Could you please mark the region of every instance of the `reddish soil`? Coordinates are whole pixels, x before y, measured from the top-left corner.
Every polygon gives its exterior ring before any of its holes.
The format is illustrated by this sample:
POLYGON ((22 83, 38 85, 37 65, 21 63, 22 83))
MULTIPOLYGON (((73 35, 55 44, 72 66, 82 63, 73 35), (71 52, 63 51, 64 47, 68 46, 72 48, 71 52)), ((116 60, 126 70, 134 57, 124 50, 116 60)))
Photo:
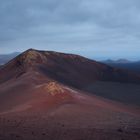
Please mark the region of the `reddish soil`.
MULTIPOLYGON (((98 78, 102 78, 98 75, 93 76, 89 75, 97 70, 101 71, 110 68, 105 65, 99 64, 75 55, 70 55, 60 54, 53 52, 38 52, 33 50, 29 50, 13 60, 0 69, 0 119, 0 140, 17 140, 15 139, 24 140, 45 140, 43 139, 52 140, 140 140, 140 108, 135 106, 127 106, 122 103, 116 102, 89 94, 75 88, 71 83, 73 83, 80 87, 84 84, 87 84, 92 81, 92 82, 98 78), (85 68, 83 71, 79 63, 87 64, 88 68, 90 66, 91 72, 85 68), (88 74, 84 76, 86 70, 88 74), (69 80, 71 84, 67 84, 69 80), (60 59, 61 61, 61 68, 60 65, 60 59), (55 74, 56 78, 53 78, 55 74), (65 80, 63 80, 65 75, 65 80)), ((128 81, 135 82, 139 82, 139 77, 135 75, 131 74, 128 77, 128 81)), ((121 80, 121 76, 118 76, 117 80, 121 80)), ((114 77, 110 79, 116 80, 114 77)), ((114 74, 112 67, 112 74, 114 74)), ((109 74, 110 72, 104 73, 109 74)), ((120 72, 122 76, 122 71, 120 72)))

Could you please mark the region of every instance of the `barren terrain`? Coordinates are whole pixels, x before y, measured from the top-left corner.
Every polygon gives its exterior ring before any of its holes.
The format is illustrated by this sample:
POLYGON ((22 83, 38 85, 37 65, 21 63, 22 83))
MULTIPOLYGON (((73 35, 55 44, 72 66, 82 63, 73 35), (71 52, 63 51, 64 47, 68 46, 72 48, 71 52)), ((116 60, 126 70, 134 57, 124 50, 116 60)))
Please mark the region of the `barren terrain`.
POLYGON ((0 140, 17 140, 15 139, 24 140, 45 140, 43 139, 52 140, 140 140, 140 107, 130 102, 127 104, 120 101, 95 95, 92 89, 92 94, 88 91, 90 86, 97 81, 113 81, 123 83, 127 83, 140 84, 140 78, 138 75, 118 69, 114 69, 106 65, 75 55, 70 55, 53 52, 44 52, 33 50, 28 50, 5 65, 0 70, 0 104, 1 102, 0 111, 0 140))

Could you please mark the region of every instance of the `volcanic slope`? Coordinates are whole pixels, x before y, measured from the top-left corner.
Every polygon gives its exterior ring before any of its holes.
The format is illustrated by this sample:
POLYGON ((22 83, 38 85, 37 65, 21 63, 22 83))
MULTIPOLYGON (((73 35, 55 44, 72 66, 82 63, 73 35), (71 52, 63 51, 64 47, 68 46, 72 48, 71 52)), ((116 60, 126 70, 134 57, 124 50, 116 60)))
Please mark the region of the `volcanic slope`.
POLYGON ((39 51, 31 49, 29 49, 5 65, 3 67, 0 71, 0 81, 1 83, 6 81, 12 78, 18 77, 30 71, 36 71, 44 75, 44 76, 49 77, 62 83, 76 88, 80 88, 80 89, 89 85, 95 81, 113 81, 117 82, 134 83, 140 83, 140 76, 131 73, 124 70, 119 69, 115 68, 109 66, 77 55, 60 53, 48 51, 39 51))
POLYGON ((53 52, 38 51, 30 49, 9 62, 0 69, 0 129, 0 140, 20 139, 24 140, 28 139, 32 140, 36 139, 61 140, 70 140, 81 139, 92 140, 90 139, 99 140, 112 140, 112 138, 116 140, 124 139, 131 140, 138 140, 140 137, 140 111, 139 107, 135 108, 135 107, 126 106, 121 103, 119 103, 90 94, 80 90, 83 86, 87 86, 91 82, 98 80, 110 80, 124 82, 130 82, 139 83, 139 77, 130 73, 104 65, 77 55, 66 54, 53 52))
MULTIPOLYGON (((0 69, 0 83, 4 83, 13 80, 17 81, 21 79, 29 79, 29 81, 36 77, 38 75, 36 82, 39 83, 37 84, 42 83, 46 81, 53 80, 63 84, 77 89, 82 90, 96 94, 94 86, 95 83, 100 81, 103 82, 112 82, 125 83, 139 84, 140 82, 140 76, 127 71, 111 67, 107 65, 88 59, 78 55, 60 53, 56 52, 48 51, 40 51, 32 49, 29 49, 5 65, 0 69)), ((130 103, 131 103, 131 97, 133 100, 132 104, 135 104, 135 100, 138 105, 137 100, 139 97, 137 93, 129 94, 128 99, 126 93, 119 92, 117 97, 112 98, 112 92, 108 95, 107 93, 105 96, 103 92, 104 97, 113 99, 119 101, 124 101, 130 103), (121 98, 125 96, 125 100, 121 98)), ((97 93, 98 96, 101 93, 97 93)), ((26 84, 22 87, 26 86, 26 84)))

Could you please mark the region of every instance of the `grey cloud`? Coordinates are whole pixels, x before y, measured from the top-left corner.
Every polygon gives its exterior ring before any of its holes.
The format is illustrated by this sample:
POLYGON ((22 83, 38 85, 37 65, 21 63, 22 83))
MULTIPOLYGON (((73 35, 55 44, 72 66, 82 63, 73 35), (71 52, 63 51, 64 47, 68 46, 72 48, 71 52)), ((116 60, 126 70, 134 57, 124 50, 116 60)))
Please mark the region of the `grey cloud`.
POLYGON ((114 48, 119 48, 120 50, 124 46, 128 46, 128 49, 132 47, 137 49, 139 45, 140 33, 140 27, 139 29, 140 21, 140 0, 23 0, 11 0, 13 1, 5 0, 1 0, 0 3, 0 51, 6 51, 9 49, 7 48, 18 49, 20 45, 24 49, 35 46, 40 45, 39 48, 44 48, 46 44, 46 46, 51 49, 70 50, 68 47, 72 47, 73 50, 79 51, 81 46, 81 50, 88 50, 89 52, 99 50, 99 48, 107 50, 114 48))

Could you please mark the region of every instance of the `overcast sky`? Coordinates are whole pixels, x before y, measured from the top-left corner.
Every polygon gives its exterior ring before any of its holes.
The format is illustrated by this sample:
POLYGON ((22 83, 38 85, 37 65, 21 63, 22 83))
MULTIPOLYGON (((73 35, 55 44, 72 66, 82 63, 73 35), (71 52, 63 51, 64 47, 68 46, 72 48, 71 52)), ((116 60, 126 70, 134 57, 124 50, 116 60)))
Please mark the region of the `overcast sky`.
POLYGON ((52 50, 64 52, 75 53, 81 54, 96 59, 117 58, 140 59, 140 0, 0 0, 0 54, 4 53, 8 53, 18 51, 23 51, 29 48, 32 48, 44 50, 52 50))

